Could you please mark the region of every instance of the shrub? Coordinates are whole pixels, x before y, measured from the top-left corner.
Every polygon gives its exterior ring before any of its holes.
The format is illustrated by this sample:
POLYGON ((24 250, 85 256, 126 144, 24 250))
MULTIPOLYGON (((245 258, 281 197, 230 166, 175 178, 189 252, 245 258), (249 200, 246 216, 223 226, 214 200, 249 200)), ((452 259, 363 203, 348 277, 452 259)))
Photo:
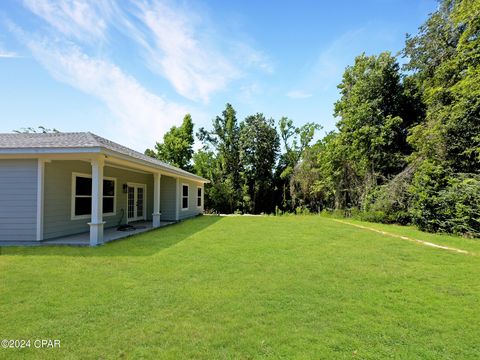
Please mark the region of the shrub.
POLYGON ((372 221, 386 223, 398 223, 404 225, 411 223, 411 216, 409 211, 408 211, 411 199, 411 194, 409 190, 412 180, 413 175, 419 163, 414 162, 393 178, 383 185, 373 188, 366 197, 364 208, 365 212, 359 216, 372 219, 367 221, 372 221))
POLYGON ((414 223, 422 230, 433 232, 444 232, 464 235, 471 237, 480 237, 480 176, 473 174, 456 174, 445 170, 442 166, 425 161, 415 175, 410 191, 412 195, 412 200, 410 212, 414 223))
POLYGON ((311 212, 307 207, 303 206, 300 206, 295 209, 295 214, 298 215, 310 215, 311 213, 311 212))

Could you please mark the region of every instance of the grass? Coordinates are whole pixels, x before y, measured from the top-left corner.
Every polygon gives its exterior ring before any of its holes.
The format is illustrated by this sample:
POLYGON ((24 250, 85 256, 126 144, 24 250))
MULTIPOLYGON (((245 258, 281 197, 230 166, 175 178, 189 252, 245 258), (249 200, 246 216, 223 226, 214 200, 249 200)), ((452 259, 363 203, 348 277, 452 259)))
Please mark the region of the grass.
POLYGON ((414 226, 406 226, 375 223, 360 221, 353 219, 342 219, 345 221, 355 224, 359 224, 398 235, 402 235, 435 243, 439 245, 443 245, 462 249, 480 255, 480 239, 476 238, 477 239, 468 238, 446 234, 427 233, 419 230, 414 226))
MULTIPOLYGON (((0 349, 0 358, 117 359, 160 358, 229 359, 269 358, 402 359, 477 359, 480 352, 480 257, 449 252, 385 236, 318 216, 280 217, 213 217, 205 216, 97 248, 44 247, 40 248, 2 248, 0 259, 0 339, 61 339, 61 349, 0 349)), ((449 238, 455 245, 461 247, 465 239, 449 238)), ((393 231, 412 233, 399 227, 393 231)))

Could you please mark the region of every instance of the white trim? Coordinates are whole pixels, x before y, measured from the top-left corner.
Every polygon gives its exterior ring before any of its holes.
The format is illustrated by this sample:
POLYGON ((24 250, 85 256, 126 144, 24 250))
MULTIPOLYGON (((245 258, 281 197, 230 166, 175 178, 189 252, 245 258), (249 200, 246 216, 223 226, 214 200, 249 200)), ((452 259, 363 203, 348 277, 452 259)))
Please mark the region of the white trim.
POLYGON ((130 185, 133 186, 146 186, 146 184, 144 183, 128 182, 127 181, 127 185, 130 186, 130 185))
POLYGON ((155 164, 147 160, 140 159, 124 154, 108 149, 103 149, 102 153, 110 157, 110 162, 114 158, 127 161, 146 166, 147 168, 152 169, 160 170, 162 174, 173 177, 179 177, 185 179, 189 181, 194 181, 202 183, 211 182, 197 175, 186 172, 186 175, 181 168, 170 168, 166 166, 159 164, 155 164))
POLYGON ((154 182, 153 191, 153 204, 152 223, 153 227, 160 227, 160 206, 161 200, 160 202, 161 193, 160 195, 161 189, 161 174, 159 173, 153 173, 154 182))
POLYGON ((86 147, 84 148, 16 148, 0 149, 0 158, 3 159, 19 158, 23 159, 28 158, 45 158, 55 160, 69 160, 73 159, 86 161, 90 162, 92 155, 97 156, 100 154, 106 155, 106 162, 105 166, 112 166, 112 164, 117 163, 121 166, 124 166, 133 171, 133 168, 149 173, 153 170, 167 176, 181 178, 185 180, 200 183, 209 183, 210 181, 199 176, 187 172, 186 174, 179 169, 172 168, 123 154, 110 150, 98 147, 86 147))
POLYGON ((111 160, 116 159, 122 160, 142 166, 144 171, 149 172, 153 169, 160 171, 165 175, 182 178, 186 180, 204 183, 210 182, 210 180, 205 179, 200 176, 187 172, 183 172, 182 169, 176 168, 170 168, 166 163, 165 165, 153 163, 147 160, 137 158, 133 156, 125 154, 112 150, 97 146, 93 146, 89 147, 59 147, 37 148, 6 148, 0 149, 0 158, 21 157, 25 157, 29 155, 46 156, 51 155, 55 157, 59 155, 83 155, 86 159, 90 158, 93 153, 96 156, 100 154, 106 155, 109 160, 110 165, 111 164, 111 160))
POLYGON ((127 166, 115 165, 114 163, 106 162, 105 165, 107 167, 119 169, 132 172, 148 175, 152 174, 152 172, 150 172, 142 170, 126 167, 127 166))
POLYGON ((45 164, 45 160, 41 159, 38 159, 37 164, 37 207, 36 230, 36 240, 39 241, 43 240, 44 206, 44 192, 45 164))
POLYGON ((190 192, 189 188, 190 188, 189 184, 183 183, 182 182, 181 189, 181 209, 182 211, 186 211, 190 209, 189 204, 190 206, 189 195, 190 197, 190 192), (185 197, 183 194, 183 187, 186 186, 187 186, 187 197, 186 195, 187 201, 187 206, 185 209, 183 206, 183 200, 185 197))
MULTIPOLYGON (((75 216, 75 197, 87 197, 91 199, 92 198, 91 194, 90 196, 85 195, 83 196, 75 196, 76 190, 76 183, 75 179, 78 177, 92 178, 92 175, 90 174, 76 172, 72 172, 71 198, 71 220, 91 219, 91 214, 85 215, 81 215, 75 216)), ((104 175, 103 180, 109 180, 114 181, 114 188, 115 190, 113 198, 114 200, 114 211, 110 213, 103 213, 104 217, 112 216, 116 215, 117 191, 117 179, 113 177, 105 177, 104 175)), ((113 196, 107 196, 110 198, 113 196)), ((102 200, 103 202, 103 195, 102 200)))
POLYGON ((103 193, 104 171, 104 158, 100 157, 91 160, 92 173, 91 186, 92 184, 91 200, 90 198, 91 206, 91 222, 89 223, 90 229, 90 245, 95 246, 103 243, 104 228, 103 213, 103 193))
POLYGON ((180 218, 179 210, 180 206, 180 188, 179 177, 175 178, 175 219, 177 222, 180 218))
POLYGON ((126 220, 127 224, 131 221, 147 220, 147 198, 148 200, 147 193, 147 184, 141 183, 127 182, 127 187, 130 187, 139 188, 139 187, 143 188, 143 207, 144 205, 143 212, 143 216, 141 217, 129 218, 128 215, 128 191, 127 189, 126 204, 126 220))
POLYGON ((82 147, 78 148, 54 147, 48 148, 6 148, 0 149, 0 154, 8 154, 6 155, 13 154, 74 154, 83 153, 88 154, 97 153, 101 153, 102 149, 99 147, 82 147))
POLYGON ((199 186, 197 186, 196 200, 196 204, 197 208, 201 209, 203 206, 203 194, 204 192, 203 187, 199 186), (200 197, 201 201, 201 205, 199 207, 198 202, 198 197, 199 199, 198 193, 198 189, 202 190, 201 191, 201 195, 200 197))

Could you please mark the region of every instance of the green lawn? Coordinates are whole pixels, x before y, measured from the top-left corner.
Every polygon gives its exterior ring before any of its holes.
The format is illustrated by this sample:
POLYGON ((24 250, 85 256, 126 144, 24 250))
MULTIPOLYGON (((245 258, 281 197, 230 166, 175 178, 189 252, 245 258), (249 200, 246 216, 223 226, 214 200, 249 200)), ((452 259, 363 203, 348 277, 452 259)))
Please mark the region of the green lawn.
MULTIPOLYGON (((96 248, 45 247, 41 248, 2 248, 0 259, 0 339, 61 339, 61 349, 0 349, 0 358, 117 359, 161 358, 230 359, 267 358, 336 359, 367 358, 424 359, 478 359, 480 352, 480 257, 449 252, 374 233, 319 216, 255 217, 213 217, 206 216, 96 248)), ((478 250, 478 242, 452 237, 438 237, 444 244, 478 250)), ((411 228, 391 227, 394 231, 411 233, 411 228)), ((435 235, 426 235, 433 243, 435 235)), ((425 234, 418 232, 415 237, 420 238, 425 234)))

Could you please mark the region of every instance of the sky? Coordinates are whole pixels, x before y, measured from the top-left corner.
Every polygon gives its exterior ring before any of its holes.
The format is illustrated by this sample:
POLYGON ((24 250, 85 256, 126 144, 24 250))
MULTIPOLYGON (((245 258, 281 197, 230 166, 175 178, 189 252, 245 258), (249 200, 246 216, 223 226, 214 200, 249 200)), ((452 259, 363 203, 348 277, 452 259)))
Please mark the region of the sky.
POLYGON ((227 103, 233 104, 239 120, 259 112, 276 121, 283 116, 291 118, 297 126, 314 121, 324 126, 319 136, 335 128, 333 105, 340 95, 337 88, 346 66, 353 64, 355 57, 363 52, 370 56, 387 50, 396 55, 403 47, 406 33, 415 34, 418 28, 437 7, 435 0, 336 0, 257 1, 193 0, 175 1, 155 0, 123 1, 105 0, 1 0, 0 5, 0 132, 10 132, 19 128, 43 126, 64 132, 89 131, 142 152, 159 141, 171 126, 180 125, 185 114, 191 113, 196 129, 202 127, 210 128, 212 119, 221 113, 227 103))

